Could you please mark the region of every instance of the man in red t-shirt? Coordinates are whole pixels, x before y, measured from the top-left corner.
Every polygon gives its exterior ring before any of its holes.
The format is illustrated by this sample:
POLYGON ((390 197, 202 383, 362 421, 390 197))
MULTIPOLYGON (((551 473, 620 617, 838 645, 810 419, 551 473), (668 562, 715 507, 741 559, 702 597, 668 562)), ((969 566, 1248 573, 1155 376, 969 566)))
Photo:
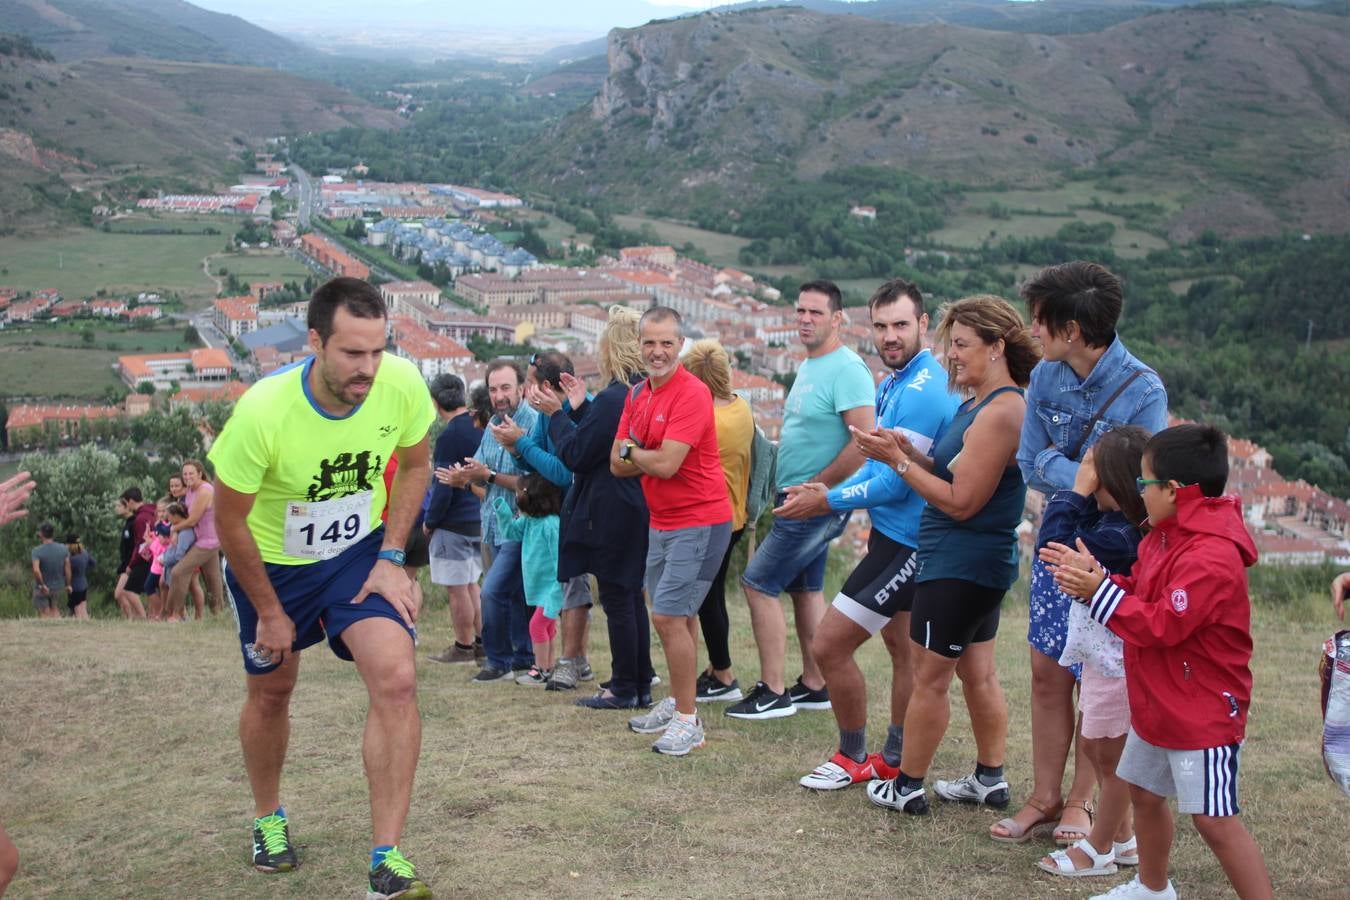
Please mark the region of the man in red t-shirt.
POLYGON ((696 714, 697 614, 730 541, 732 512, 720 463, 710 389, 681 365, 678 356, 683 343, 680 315, 674 310, 658 306, 647 310, 640 322, 640 349, 649 377, 634 387, 627 398, 611 453, 610 468, 615 477, 640 477, 650 516, 646 585, 653 609, 652 621, 662 641, 670 676, 670 695, 647 714, 630 719, 629 727, 639 733, 663 733, 651 749, 662 754, 683 756, 704 744, 703 724, 696 714))

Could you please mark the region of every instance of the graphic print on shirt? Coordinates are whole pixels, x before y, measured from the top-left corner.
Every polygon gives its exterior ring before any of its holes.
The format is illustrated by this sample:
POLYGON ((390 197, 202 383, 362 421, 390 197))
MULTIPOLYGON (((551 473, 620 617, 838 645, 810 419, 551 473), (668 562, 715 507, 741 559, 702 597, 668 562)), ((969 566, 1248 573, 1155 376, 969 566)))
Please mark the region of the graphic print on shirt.
POLYGON ((331 459, 321 459, 319 473, 313 476, 305 498, 311 502, 324 501, 372 490, 374 481, 380 478, 385 463, 381 456, 372 454, 372 450, 364 450, 354 454, 346 451, 339 453, 331 459))

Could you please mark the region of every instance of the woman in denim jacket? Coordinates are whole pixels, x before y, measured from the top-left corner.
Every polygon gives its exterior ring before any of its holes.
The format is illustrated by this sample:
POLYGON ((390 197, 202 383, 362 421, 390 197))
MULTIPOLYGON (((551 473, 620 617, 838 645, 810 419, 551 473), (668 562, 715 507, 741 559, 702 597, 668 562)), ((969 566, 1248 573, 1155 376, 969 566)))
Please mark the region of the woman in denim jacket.
MULTIPOLYGON (((1027 485, 1047 495, 1072 486, 1081 456, 1103 433, 1122 425, 1138 425, 1153 433, 1167 426, 1167 392, 1156 374, 1127 351, 1114 331, 1124 301, 1119 279, 1099 264, 1077 261, 1045 268, 1022 287, 1032 320, 1032 333, 1042 342, 1043 360, 1033 372, 1026 396, 1027 406, 1017 458, 1027 485)), ((1066 802, 1062 802, 1062 780, 1075 729, 1074 699, 1075 674, 1057 663, 1063 649, 1071 600, 1059 592, 1041 562, 1033 559, 1028 630, 1032 676, 1032 740, 1034 783, 1032 794, 1017 814, 990 829, 995 840, 1021 842, 1036 826, 1063 818, 1054 836, 1062 845, 1086 836, 1090 826, 1088 807, 1095 785, 1090 764, 1079 764, 1066 802)))

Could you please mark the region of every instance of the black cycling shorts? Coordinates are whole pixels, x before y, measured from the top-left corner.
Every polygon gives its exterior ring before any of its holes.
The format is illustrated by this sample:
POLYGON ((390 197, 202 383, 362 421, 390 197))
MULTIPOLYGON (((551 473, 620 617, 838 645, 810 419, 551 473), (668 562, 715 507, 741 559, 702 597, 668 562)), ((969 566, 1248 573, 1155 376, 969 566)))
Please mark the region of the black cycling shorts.
POLYGON ((405 566, 413 568, 419 568, 429 565, 430 561, 429 552, 429 540, 423 529, 422 525, 418 524, 412 527, 405 545, 405 566))
POLYGON ((868 543, 867 555, 856 566, 833 601, 832 606, 871 635, 876 635, 897 613, 910 611, 914 600, 918 562, 915 549, 890 539, 873 526, 868 543))
POLYGON ((957 579, 938 579, 918 584, 910 624, 910 638, 924 648, 950 658, 959 658, 970 644, 993 640, 997 633, 1001 601, 1007 591, 957 579))

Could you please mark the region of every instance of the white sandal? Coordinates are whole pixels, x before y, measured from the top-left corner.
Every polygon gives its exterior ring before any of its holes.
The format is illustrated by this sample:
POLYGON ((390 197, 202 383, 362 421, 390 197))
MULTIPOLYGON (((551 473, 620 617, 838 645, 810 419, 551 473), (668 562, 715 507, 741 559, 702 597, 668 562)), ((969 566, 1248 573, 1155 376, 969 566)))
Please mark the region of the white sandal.
POLYGON ((1117 867, 1113 850, 1099 854, 1086 838, 1077 841, 1072 846, 1087 856, 1091 861, 1091 867, 1078 869, 1066 850, 1058 850, 1049 854, 1048 858, 1052 861, 1053 865, 1046 863, 1045 859, 1038 860, 1037 864, 1040 869, 1049 873, 1068 877, 1102 876, 1116 874, 1117 867))
POLYGON ((1139 856, 1137 848, 1137 838, 1133 835, 1127 842, 1114 842, 1113 849, 1115 861, 1118 865, 1135 866, 1139 865, 1139 856))

